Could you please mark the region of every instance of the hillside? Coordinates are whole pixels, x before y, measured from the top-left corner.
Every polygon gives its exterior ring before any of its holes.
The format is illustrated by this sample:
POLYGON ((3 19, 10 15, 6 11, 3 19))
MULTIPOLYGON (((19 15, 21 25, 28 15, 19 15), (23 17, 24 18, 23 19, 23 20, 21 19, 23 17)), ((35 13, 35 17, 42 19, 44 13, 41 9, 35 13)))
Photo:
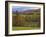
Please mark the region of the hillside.
POLYGON ((19 11, 21 12, 17 11, 16 12, 12 11, 13 14, 26 14, 35 13, 33 12, 39 13, 40 11, 40 9, 36 9, 38 10, 31 10, 19 11))

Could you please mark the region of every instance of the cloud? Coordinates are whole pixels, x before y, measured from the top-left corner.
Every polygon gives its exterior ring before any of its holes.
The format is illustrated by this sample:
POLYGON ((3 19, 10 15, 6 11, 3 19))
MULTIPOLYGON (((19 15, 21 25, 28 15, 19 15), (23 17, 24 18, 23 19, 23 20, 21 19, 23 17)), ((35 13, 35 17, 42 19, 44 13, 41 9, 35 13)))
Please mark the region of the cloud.
POLYGON ((17 12, 15 11, 19 11, 20 13, 20 11, 31 10, 40 9, 38 8, 33 7, 29 7, 17 6, 13 6, 12 9, 12 11, 17 12))

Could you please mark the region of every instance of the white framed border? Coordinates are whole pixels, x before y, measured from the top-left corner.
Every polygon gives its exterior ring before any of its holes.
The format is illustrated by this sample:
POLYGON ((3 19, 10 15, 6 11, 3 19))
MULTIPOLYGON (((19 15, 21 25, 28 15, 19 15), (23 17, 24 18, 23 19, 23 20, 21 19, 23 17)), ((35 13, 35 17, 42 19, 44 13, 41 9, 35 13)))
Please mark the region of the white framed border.
POLYGON ((8 13, 9 17, 9 34, 21 34, 32 33, 40 33, 38 32, 42 33, 43 31, 43 5, 39 4, 41 5, 37 4, 30 4, 18 3, 8 3, 8 11, 9 15, 8 13), (12 6, 21 6, 32 7, 36 7, 41 8, 41 28, 37 30, 22 30, 16 31, 12 31, 12 6), (24 4, 24 5, 23 6, 23 4, 24 4))

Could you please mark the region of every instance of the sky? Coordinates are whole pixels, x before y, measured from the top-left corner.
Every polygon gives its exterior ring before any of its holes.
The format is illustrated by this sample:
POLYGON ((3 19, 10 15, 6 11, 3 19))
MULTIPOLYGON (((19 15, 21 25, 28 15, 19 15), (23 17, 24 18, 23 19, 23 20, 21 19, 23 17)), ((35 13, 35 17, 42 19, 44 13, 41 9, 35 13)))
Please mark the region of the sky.
POLYGON ((38 8, 33 7, 29 7, 17 6, 13 6, 12 9, 12 11, 17 12, 15 11, 20 11, 18 12, 28 10, 32 10, 35 9, 33 10, 38 9, 38 8))

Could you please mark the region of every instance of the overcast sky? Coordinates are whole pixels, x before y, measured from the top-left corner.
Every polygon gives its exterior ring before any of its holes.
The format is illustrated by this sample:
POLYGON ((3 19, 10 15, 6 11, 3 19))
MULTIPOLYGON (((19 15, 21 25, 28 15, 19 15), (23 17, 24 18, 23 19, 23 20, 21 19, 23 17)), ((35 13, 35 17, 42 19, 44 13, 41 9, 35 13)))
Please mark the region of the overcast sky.
POLYGON ((13 6, 12 9, 12 11, 16 12, 16 10, 20 12, 20 11, 31 10, 40 9, 38 8, 33 7, 29 7, 17 6, 13 6))

